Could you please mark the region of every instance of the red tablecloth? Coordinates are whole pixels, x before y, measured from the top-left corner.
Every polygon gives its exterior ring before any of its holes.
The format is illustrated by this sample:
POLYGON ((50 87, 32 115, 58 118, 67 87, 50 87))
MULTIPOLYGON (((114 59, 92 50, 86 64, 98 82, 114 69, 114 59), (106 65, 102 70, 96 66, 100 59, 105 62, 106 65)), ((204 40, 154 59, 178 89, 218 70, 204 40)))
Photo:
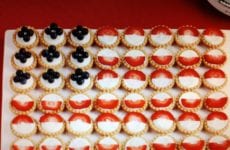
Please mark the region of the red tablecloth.
MULTIPOLYGON (((30 25, 38 28, 42 28, 46 26, 51 22, 56 22, 65 28, 73 27, 78 24, 82 24, 91 27, 98 27, 104 25, 112 25, 118 27, 134 26, 151 27, 160 24, 164 24, 175 28, 181 25, 190 24, 202 28, 212 26, 225 29, 230 29, 230 17, 223 15, 210 6, 206 0, 26 0, 1 0, 0 5, 0 57, 3 61, 3 43, 5 30, 10 29, 14 29, 22 25, 30 25)), ((0 68, 2 72, 2 64, 0 68)), ((2 73, 0 76, 2 79, 2 73)), ((2 84, 1 80, 0 84, 2 84)))

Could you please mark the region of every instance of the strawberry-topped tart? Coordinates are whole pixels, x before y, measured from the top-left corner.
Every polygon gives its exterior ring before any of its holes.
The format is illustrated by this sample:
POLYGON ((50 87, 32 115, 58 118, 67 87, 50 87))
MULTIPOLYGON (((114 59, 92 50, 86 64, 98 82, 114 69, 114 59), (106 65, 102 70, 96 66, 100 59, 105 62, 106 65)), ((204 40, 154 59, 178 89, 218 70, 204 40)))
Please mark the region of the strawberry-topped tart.
POLYGON ((127 93, 124 97, 122 101, 122 107, 125 111, 130 112, 140 112, 144 111, 147 107, 148 103, 143 94, 139 93, 131 92, 132 93, 127 93))
POLYGON ((175 82, 174 81, 174 77, 172 73, 168 70, 164 69, 157 69, 153 71, 150 76, 149 83, 150 87, 151 87, 156 90, 163 90, 168 89, 172 87, 173 87, 173 86, 175 82))
POLYGON ((110 113, 101 113, 103 114, 99 114, 95 121, 95 130, 100 134, 105 136, 109 136, 119 133, 121 128, 121 122, 119 118, 114 114, 110 113))
POLYGON ((162 47, 171 45, 173 43, 174 37, 172 32, 169 27, 168 27, 164 25, 160 25, 153 27, 148 35, 148 39, 150 44, 155 47, 162 47))
POLYGON ((125 29, 122 35, 122 41, 125 46, 129 48, 140 48, 144 46, 147 42, 147 38, 144 30, 142 29, 144 28, 134 27, 129 27, 125 29))
POLYGON ((205 126, 204 126, 206 130, 207 131, 214 134, 219 134, 225 131, 227 128, 229 124, 229 122, 228 115, 226 113, 222 112, 211 112, 211 114, 210 112, 206 118, 205 122, 205 126))
POLYGON ((36 147, 33 141, 29 139, 25 138, 20 138, 16 140, 12 143, 10 150, 36 150, 36 147))
POLYGON ((180 146, 180 150, 205 150, 205 140, 198 136, 194 135, 189 135, 191 136, 186 136, 181 142, 180 146))
POLYGON ((119 67, 121 63, 121 60, 119 54, 115 50, 107 48, 102 48, 104 49, 99 50, 96 55, 95 62, 98 67, 102 69, 115 69, 119 67))
POLYGON ((200 34, 198 30, 196 30, 198 29, 192 26, 186 25, 187 26, 182 26, 178 28, 175 38, 176 43, 181 46, 186 47, 194 46, 198 44, 200 41, 200 34))
POLYGON ((227 106, 228 102, 228 97, 226 93, 222 91, 211 91, 211 92, 207 94, 204 102, 204 106, 210 111, 221 111, 227 106))
POLYGON ((148 62, 148 59, 144 51, 137 49, 132 49, 128 51, 127 51, 125 55, 124 54, 123 62, 124 64, 127 68, 136 70, 137 69, 141 69, 147 66, 148 62))
POLYGON ((95 41, 98 46, 106 48, 111 48, 115 47, 119 44, 120 40, 120 36, 119 33, 116 28, 109 26, 105 26, 100 28, 99 28, 96 33, 95 37, 95 41))
POLYGON ((157 68, 161 68, 165 69, 170 67, 173 66, 173 65, 175 61, 174 57, 171 51, 167 48, 159 48, 155 49, 150 57, 149 56, 150 63, 153 67, 157 68))
POLYGON ((229 150, 230 146, 230 142, 229 137, 228 137, 224 135, 215 135, 213 136, 208 140, 207 147, 208 150, 229 150))
POLYGON ((38 122, 38 127, 41 133, 42 133, 49 136, 55 136, 60 134, 63 133, 64 129, 65 129, 65 125, 64 120, 59 114, 42 114, 44 115, 40 116, 39 123, 38 122))
POLYGON ((194 91, 187 91, 183 92, 178 96, 177 103, 178 108, 183 111, 188 112, 194 112, 198 110, 202 107, 203 102, 201 97, 199 93, 194 91))
POLYGON ((192 48, 184 48, 179 51, 178 52, 176 57, 176 61, 179 66, 183 68, 194 68, 198 67, 201 63, 201 57, 199 53, 196 49, 192 48))
POLYGON ((194 89, 199 88, 202 82, 199 74, 196 70, 192 69, 182 69, 177 75, 176 79, 176 83, 178 87, 184 90, 190 90, 194 89))
POLYGON ((56 137, 48 137, 50 136, 46 137, 42 138, 42 139, 39 143, 37 149, 38 150, 65 150, 64 144, 62 140, 56 137))
POLYGON ((160 133, 164 134, 169 133, 174 131, 176 127, 176 124, 175 119, 172 113, 168 111, 162 110, 160 110, 155 112, 151 115, 150 120, 150 127, 155 131, 159 133, 160 133))
POLYGON ((215 90, 222 88, 226 83, 227 82, 227 78, 225 72, 220 69, 210 69, 204 73, 203 78, 203 83, 207 88, 215 90))
POLYGON ((90 117, 90 116, 84 113, 75 113, 71 115, 66 123, 66 125, 67 131, 71 133, 76 136, 81 136, 91 133, 93 129, 93 122, 90 117))
POLYGON ((105 113, 110 112, 110 113, 114 112, 118 110, 120 106, 120 102, 119 98, 114 94, 110 93, 103 92, 105 93, 99 93, 96 97, 95 102, 94 100, 94 105, 95 109, 99 111, 100 112, 105 113))
POLYGON ((223 32, 219 29, 212 28, 208 28, 204 30, 202 34, 202 41, 206 46, 214 48, 222 46, 225 41, 225 36, 223 32))
POLYGON ((203 56, 203 60, 204 64, 208 67, 215 68, 219 68, 224 65, 227 59, 227 55, 226 54, 223 50, 216 48, 214 49, 208 49, 203 56))
POLYGON ((74 138, 70 141, 69 142, 66 148, 66 150, 93 150, 93 147, 88 139, 83 137, 76 137, 74 138))
POLYGON ((149 101, 149 105, 151 109, 156 110, 168 110, 173 108, 175 104, 175 102, 173 96, 168 92, 161 91, 153 93, 149 101))
POLYGON ((148 129, 148 121, 146 117, 141 113, 137 112, 128 112, 123 119, 123 124, 122 122, 123 128, 123 129, 127 134, 132 135, 140 135, 145 133, 148 129))
POLYGON ((195 133, 199 131, 203 128, 203 122, 198 114, 191 112, 185 112, 181 114, 178 118, 177 123, 177 127, 179 131, 185 134, 191 134, 195 133))
POLYGON ((125 143, 123 147, 123 150, 150 150, 149 146, 147 142, 143 137, 133 136, 129 138, 128 138, 125 143))
POLYGON ((127 71, 124 75, 122 80, 122 84, 123 88, 129 91, 133 91, 133 92, 142 90, 143 89, 147 86, 148 82, 147 81, 147 76, 142 71, 134 70, 131 70, 127 71))
POLYGON ((120 150, 121 148, 121 146, 117 139, 113 137, 102 137, 96 142, 95 146, 95 150, 120 150))
POLYGON ((172 136, 168 135, 160 135, 162 136, 158 136, 155 138, 153 140, 150 144, 151 148, 151 150, 177 150, 177 144, 175 140, 172 136))
POLYGON ((110 92, 115 90, 119 88, 121 84, 121 79, 118 73, 112 70, 101 70, 101 71, 97 73, 95 80, 95 85, 99 90, 104 91, 110 92))
POLYGON ((19 137, 24 137, 22 138, 28 137, 36 133, 37 129, 37 126, 35 120, 31 117, 27 115, 18 115, 16 116, 12 119, 10 127, 11 127, 11 130, 13 134, 19 137))

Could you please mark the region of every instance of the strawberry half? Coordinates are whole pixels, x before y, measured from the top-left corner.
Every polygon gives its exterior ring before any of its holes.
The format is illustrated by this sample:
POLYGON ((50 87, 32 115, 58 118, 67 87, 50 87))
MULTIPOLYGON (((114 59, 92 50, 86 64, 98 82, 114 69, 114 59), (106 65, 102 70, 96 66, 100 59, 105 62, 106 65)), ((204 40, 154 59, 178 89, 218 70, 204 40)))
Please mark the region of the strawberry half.
POLYGON ((158 56, 152 55, 151 58, 154 62, 160 65, 167 65, 172 61, 173 57, 174 56, 158 56))
POLYGON ((90 146, 86 146, 78 148, 73 148, 69 147, 68 150, 77 150, 75 149, 80 150, 90 150, 90 146))
POLYGON ((173 100, 172 96, 167 93, 163 92, 162 93, 158 93, 154 95, 153 96, 150 101, 153 106, 156 107, 168 107, 171 103, 172 105, 173 100))
POLYGON ((195 27, 189 26, 181 26, 183 27, 179 27, 177 31, 178 34, 181 35, 188 35, 195 36, 199 36, 199 32, 195 27))
POLYGON ((87 108, 91 105, 92 101, 91 100, 87 95, 81 94, 75 94, 77 95, 73 95, 68 102, 68 104, 69 104, 71 108, 76 109, 82 109, 87 108))
POLYGON ((141 113, 137 112, 130 112, 128 113, 127 113, 123 119, 124 123, 127 123, 131 121, 139 121, 145 123, 149 122, 148 121, 146 117, 141 113))
POLYGON ((131 93, 125 97, 123 101, 126 106, 130 108, 140 108, 145 107, 143 106, 147 103, 146 102, 143 96, 138 94, 136 95, 136 93, 132 94, 134 93, 131 93), (135 98, 135 100, 131 99, 129 99, 133 96, 131 95, 136 96, 135 98))
POLYGON ((168 27, 163 25, 160 25, 155 27, 151 30, 151 34, 154 35, 161 34, 168 35, 172 35, 172 33, 168 27))
POLYGON ((46 110, 55 111, 60 109, 62 104, 63 104, 62 101, 49 101, 43 100, 42 99, 41 104, 42 109, 46 110))
POLYGON ((98 144, 96 145, 97 149, 98 150, 118 150, 119 149, 119 145, 117 144, 98 144))
POLYGON ((142 145, 140 146, 134 146, 136 147, 132 146, 127 146, 125 150, 147 150, 147 146, 146 145, 142 145))
POLYGON ((124 33, 126 34, 124 35, 134 35, 132 34, 143 36, 144 34, 144 30, 142 28, 138 27, 130 27, 126 28, 124 33))
POLYGON ((45 114, 41 116, 39 120, 39 122, 43 123, 44 122, 64 122, 64 119, 58 114, 45 114))
POLYGON ((42 145, 41 148, 43 150, 62 150, 63 149, 61 145, 51 146, 46 145, 42 145))
POLYGON ((102 28, 98 29, 96 35, 99 36, 108 35, 113 36, 117 36, 118 34, 117 30, 113 27, 109 26, 104 26, 106 27, 100 27, 102 28))
POLYGON ((151 120, 155 120, 161 118, 170 119, 168 120, 173 120, 174 122, 175 119, 173 115, 168 111, 161 110, 159 111, 154 112, 151 116, 151 120))
POLYGON ((18 101, 20 100, 12 99, 12 101, 10 103, 12 108, 15 108, 16 110, 23 111, 28 111, 32 109, 34 105, 34 101, 22 102, 18 101))
POLYGON ((97 75, 97 79, 100 80, 106 78, 118 78, 118 74, 114 71, 110 70, 101 70, 97 75))
POLYGON ((75 113, 73 114, 72 114, 68 120, 69 121, 73 121, 80 120, 87 123, 91 123, 91 119, 87 114, 79 113, 75 113))
POLYGON ((230 140, 226 139, 228 138, 222 137, 222 141, 216 140, 218 141, 213 141, 213 138, 216 138, 220 136, 218 135, 215 136, 210 139, 208 144, 207 145, 209 150, 229 150, 230 144, 230 140))
POLYGON ((176 144, 175 143, 171 143, 163 144, 153 143, 152 146, 153 149, 156 150, 176 150, 176 144))
POLYGON ((25 146, 17 145, 13 145, 11 150, 35 150, 35 147, 33 146, 25 146))
POLYGON ((216 120, 214 119, 223 120, 228 120, 228 116, 223 112, 212 112, 210 113, 209 113, 206 119, 209 121, 210 120, 216 120))
MULTIPOLYGON (((101 95, 96 99, 95 104, 96 106, 104 109, 114 109, 118 107, 119 103, 119 100, 115 97, 117 96, 111 95, 110 97, 112 98, 108 100, 109 99, 103 99, 103 94, 101 95)), ((105 94, 107 94, 106 92, 105 94)))
POLYGON ((12 123, 13 124, 27 123, 34 123, 34 121, 30 116, 26 115, 17 115, 17 116, 13 118, 12 123))
POLYGON ((144 81, 146 80, 146 76, 142 71, 134 70, 131 70, 127 71, 124 75, 124 79, 134 79, 144 81))
POLYGON ((136 67, 144 64, 146 59, 145 55, 142 51, 138 50, 132 50, 128 51, 125 55, 124 59, 126 62, 126 63, 134 67, 136 67))
POLYGON ((99 63, 103 64, 101 65, 115 66, 117 63, 118 65, 119 59, 118 57, 111 57, 101 56, 96 57, 98 58, 99 63))
POLYGON ((181 52, 178 58, 178 60, 181 64, 185 66, 189 66, 194 65, 199 63, 201 59, 197 53, 198 52, 196 52, 192 50, 183 50, 185 51, 181 52), (190 56, 185 56, 188 55, 190 56))
POLYGON ((206 62, 213 64, 218 64, 216 65, 224 64, 227 58, 226 57, 222 51, 215 49, 213 50, 211 50, 206 53, 205 53, 203 57, 206 62), (215 54, 210 54, 213 52, 215 54), (216 53, 220 53, 218 54, 216 56, 216 53))
POLYGON ((184 107, 190 108, 194 108, 198 107, 201 103, 201 99, 199 95, 197 94, 199 93, 193 92, 189 91, 191 92, 186 92, 181 95, 179 99, 180 105, 182 105, 184 107))
POLYGON ((215 108, 222 108, 227 104, 228 98, 229 97, 225 96, 227 95, 221 92, 214 92, 205 99, 205 103, 208 107, 215 108), (214 95, 216 94, 217 96, 214 95))
POLYGON ((179 78, 180 77, 184 77, 188 76, 191 77, 195 77, 200 78, 200 76, 197 72, 196 70, 192 69, 184 69, 182 70, 178 73, 179 78))
POLYGON ((111 113, 103 113, 101 114, 97 117, 96 122, 101 122, 110 121, 115 122, 119 122, 120 120, 117 116, 111 113))
POLYGON ((203 31, 203 35, 208 36, 219 36, 224 37, 224 33, 219 29, 215 28, 208 28, 203 31))
POLYGON ((185 112, 181 114, 178 119, 180 121, 190 120, 195 121, 200 121, 200 118, 198 114, 191 112, 185 112))
POLYGON ((204 73, 204 77, 207 79, 208 78, 225 78, 226 77, 224 72, 222 70, 218 69, 210 69, 204 73))
POLYGON ((194 149, 198 150, 202 150, 205 146, 205 141, 200 139, 196 139, 198 140, 194 143, 194 141, 191 142, 193 143, 185 142, 184 141, 181 143, 181 147, 184 149, 189 150, 196 150, 194 149))
POLYGON ((173 77, 172 73, 169 71, 165 69, 158 69, 154 71, 153 71, 150 76, 152 80, 154 77, 154 79, 157 78, 165 78, 172 79, 173 77))

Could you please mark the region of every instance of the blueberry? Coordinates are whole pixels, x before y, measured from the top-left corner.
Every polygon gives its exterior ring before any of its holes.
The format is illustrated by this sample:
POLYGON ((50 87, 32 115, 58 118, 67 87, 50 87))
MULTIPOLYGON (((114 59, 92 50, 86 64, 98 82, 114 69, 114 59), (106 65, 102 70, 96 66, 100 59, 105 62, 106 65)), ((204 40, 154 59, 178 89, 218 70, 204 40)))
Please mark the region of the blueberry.
POLYGON ((51 32, 50 36, 52 39, 56 39, 57 38, 57 34, 53 32, 54 33, 51 32))
POLYGON ((53 53, 54 58, 58 58, 60 55, 60 53, 56 51, 53 53))
POLYGON ((47 57, 49 53, 48 52, 48 51, 44 49, 42 52, 42 56, 45 57, 47 57))
POLYGON ((23 32, 21 31, 19 31, 17 35, 18 35, 18 37, 22 38, 23 36, 23 32))
POLYGON ((26 42, 28 42, 30 39, 30 37, 28 36, 23 36, 23 40, 26 42))
POLYGON ((17 70, 16 73, 17 76, 22 76, 24 74, 22 70, 17 70))
POLYGON ((60 73, 56 72, 54 72, 53 77, 55 78, 59 78, 60 77, 60 73))
POLYGON ((57 48, 53 45, 51 45, 47 48, 50 50, 51 50, 55 51, 56 49, 57 48))
POLYGON ((62 35, 63 31, 63 29, 59 28, 58 27, 56 31, 58 35, 62 35))
POLYGON ((76 49, 77 52, 83 52, 84 50, 85 49, 81 46, 78 46, 76 49))
POLYGON ((85 35, 89 34, 88 33, 88 29, 87 28, 83 28, 82 30, 82 34, 85 35))
POLYGON ((26 58, 30 58, 31 57, 31 53, 30 52, 26 52, 25 55, 26 58))
POLYGON ((78 85, 82 85, 84 82, 84 80, 82 79, 78 79, 77 82, 78 85))
POLYGON ((78 62, 82 63, 84 59, 82 57, 78 57, 77 60, 78 62))
POLYGON ((21 31, 27 31, 29 29, 25 26, 24 25, 21 29, 21 31))
POLYGON ((15 76, 13 79, 13 80, 15 83, 20 82, 20 77, 19 76, 15 76))
POLYGON ((84 52, 83 55, 84 58, 88 58, 89 57, 88 52, 84 52))
POLYGON ((45 31, 45 33, 49 35, 51 32, 50 28, 46 28, 45 31))
POLYGON ((73 74, 71 74, 71 80, 76 81, 77 79, 77 75, 73 74))
POLYGON ((47 72, 49 74, 51 74, 55 71, 52 69, 48 69, 47 72))
POLYGON ((49 76, 47 73, 43 73, 42 75, 43 79, 48 80, 49 76))
POLYGON ((49 83, 53 83, 54 81, 54 79, 53 78, 49 78, 48 81, 49 83))
POLYGON ((83 40, 84 36, 82 34, 78 34, 77 37, 78 40, 83 40))
POLYGON ((48 62, 52 62, 53 60, 53 58, 49 56, 47 57, 46 58, 48 62))
POLYGON ((34 32, 32 29, 30 29, 28 30, 29 36, 33 36, 34 32))
POLYGON ((89 73, 87 72, 83 72, 83 75, 82 75, 84 79, 88 79, 89 77, 89 73))
POLYGON ((24 76, 26 79, 29 79, 31 75, 29 73, 25 73, 24 76))
POLYGON ((19 52, 21 53, 25 53, 26 52, 25 48, 20 48, 19 52))
POLYGON ((27 59, 24 57, 23 57, 19 59, 21 63, 25 63, 27 59))
POLYGON ((81 74, 83 72, 82 69, 78 68, 75 70, 75 74, 81 74))
POLYGON ((26 79, 23 79, 21 80, 20 81, 21 84, 26 84, 27 79, 26 81, 26 79))
POLYGON ((20 53, 16 53, 15 56, 16 59, 20 59, 21 58, 20 55, 21 57, 20 53))
POLYGON ((77 25, 76 28, 78 29, 82 29, 84 27, 81 25, 77 25))
POLYGON ((51 23, 50 26, 50 28, 57 28, 59 26, 55 23, 51 23))
POLYGON ((75 28, 74 31, 73 29, 71 33, 76 37, 78 34, 77 30, 75 28))
POLYGON ((75 52, 73 52, 72 55, 73 58, 76 59, 78 58, 78 54, 75 52))

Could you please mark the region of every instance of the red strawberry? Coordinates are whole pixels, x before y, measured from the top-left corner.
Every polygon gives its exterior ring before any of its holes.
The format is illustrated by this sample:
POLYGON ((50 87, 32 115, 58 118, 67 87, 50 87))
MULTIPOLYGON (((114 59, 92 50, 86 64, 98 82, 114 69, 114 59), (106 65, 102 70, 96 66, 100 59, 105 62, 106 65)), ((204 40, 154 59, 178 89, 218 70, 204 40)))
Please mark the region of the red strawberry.
POLYGON ((188 35, 195 36, 199 36, 199 32, 195 27, 187 26, 181 26, 183 27, 179 27, 177 33, 180 35, 188 35))
POLYGON ((152 149, 157 150, 176 150, 176 144, 174 143, 163 144, 153 143, 152 145, 152 149))
POLYGON ((91 123, 91 119, 87 114, 79 113, 75 113, 73 114, 72 114, 68 120, 69 121, 73 121, 80 120, 87 123, 91 123))
POLYGON ((118 76, 118 75, 115 71, 109 70, 101 70, 97 75, 97 79, 100 80, 106 78, 117 78, 118 76))
POLYGON ((35 150, 35 147, 33 146, 25 146, 17 145, 13 145, 11 150, 35 150))
POLYGON ((194 99, 190 98, 192 99, 188 98, 182 98, 181 101, 182 106, 184 107, 191 108, 195 108, 199 106, 201 102, 201 99, 194 99))
POLYGON ((135 67, 139 66, 144 64, 145 60, 145 56, 132 57, 130 56, 125 56, 125 58, 124 58, 127 63, 132 66, 135 67))
POLYGON ((200 119, 199 115, 195 114, 197 113, 189 112, 185 112, 181 114, 178 119, 180 121, 191 120, 196 121, 200 121, 200 119))
POLYGON ((208 28, 203 31, 203 35, 214 36, 212 35, 224 37, 224 33, 220 30, 215 28, 208 28))
POLYGON ((20 111, 28 111, 32 109, 34 105, 34 101, 22 102, 21 102, 17 100, 14 100, 14 98, 11 102, 11 106, 16 109, 20 111))
POLYGON ((90 146, 83 146, 85 147, 73 148, 69 147, 68 150, 90 150, 90 146))
POLYGON ((157 64, 162 65, 167 65, 171 62, 173 57, 171 56, 158 56, 152 55, 151 59, 157 64))
POLYGON ((128 146, 127 145, 126 150, 147 150, 147 146, 145 145, 140 145, 142 146, 132 147, 133 146, 128 146))
POLYGON ((226 139, 227 140, 220 142, 222 143, 216 142, 209 142, 208 145, 209 150, 229 150, 230 145, 230 141, 226 139))
POLYGON ((39 120, 39 122, 42 122, 40 123, 45 122, 63 122, 64 121, 62 117, 58 114, 45 114, 41 116, 39 120))
POLYGON ((112 99, 108 101, 109 100, 100 99, 100 97, 95 101, 95 105, 98 107, 105 109, 112 109, 116 108, 119 104, 119 100, 117 99, 112 99))
POLYGON ((145 107, 143 106, 147 103, 146 102, 144 99, 136 100, 135 101, 131 100, 125 99, 124 102, 127 107, 132 108, 140 108, 145 107))
POLYGON ((151 76, 151 79, 160 78, 160 77, 172 79, 173 77, 172 73, 169 71, 165 69, 158 69, 154 71, 153 71, 150 76, 151 76))
POLYGON ((178 75, 178 76, 183 77, 189 76, 190 77, 195 77, 200 78, 200 75, 195 71, 197 70, 191 69, 184 69, 180 71, 178 75))
POLYGON ((33 123, 34 121, 30 116, 26 115, 19 115, 15 117, 12 121, 13 124, 26 123, 33 123))
POLYGON ((128 113, 127 113, 123 119, 123 120, 126 124, 127 122, 135 120, 135 121, 139 121, 145 123, 147 123, 147 119, 146 118, 142 113, 136 112, 130 112, 128 113))
POLYGON ((58 110, 59 110, 62 104, 62 103, 63 102, 59 101, 54 102, 56 101, 50 101, 42 100, 41 103, 42 109, 47 110, 53 111, 58 110))
POLYGON ((198 55, 195 57, 185 57, 181 55, 183 55, 183 51, 178 58, 178 60, 182 65, 189 66, 194 65, 198 63, 199 63, 200 59, 201 59, 198 55))
POLYGON ((97 30, 97 34, 96 32, 97 36, 109 35, 112 36, 117 36, 118 34, 117 30, 113 27, 108 26, 104 26, 106 27, 103 27, 97 30))
POLYGON ((63 149, 61 145, 54 146, 42 145, 41 148, 43 150, 62 150, 63 149))
POLYGON ((111 113, 103 113, 101 114, 97 117, 96 122, 108 121, 109 120, 110 121, 119 122, 120 120, 117 116, 111 113))
POLYGON ((165 100, 160 100, 153 97, 151 100, 151 104, 155 107, 167 107, 173 102, 173 98, 172 97, 164 99, 165 100))
POLYGON ((127 28, 126 28, 125 32, 126 36, 128 34, 133 34, 143 36, 144 34, 144 30, 142 28, 136 27, 129 27, 127 28))
POLYGON ((168 111, 161 110, 159 111, 154 112, 151 116, 151 120, 155 120, 159 118, 163 118, 171 120, 175 120, 174 116, 168 111))
POLYGON ((72 100, 69 100, 68 102, 70 106, 74 109, 81 109, 88 108, 91 104, 91 99, 88 99, 84 100, 80 102, 72 100))
POLYGON ((225 60, 226 62, 226 57, 223 53, 223 55, 214 55, 206 54, 203 56, 205 61, 212 64, 224 64, 225 60))
POLYGON ((168 27, 163 25, 160 25, 155 27, 151 30, 151 34, 154 35, 161 34, 168 35, 172 35, 172 33, 168 27))
POLYGON ((191 150, 202 150, 205 146, 205 141, 204 140, 200 140, 195 143, 183 143, 180 145, 184 148, 182 149, 191 150))
POLYGON ((205 102, 208 107, 215 108, 223 108, 226 104, 228 100, 228 97, 227 96, 223 96, 223 97, 216 98, 216 99, 209 97, 206 98, 205 102))
POLYGON ((103 144, 98 144, 96 145, 97 149, 98 150, 118 150, 119 149, 119 145, 117 144, 109 144, 111 145, 105 144, 107 145, 103 144))
POLYGON ((222 70, 218 69, 210 69, 204 73, 204 77, 207 78, 225 78, 225 74, 222 70))
POLYGON ((223 120, 228 120, 228 116, 223 112, 212 112, 208 114, 207 119, 208 120, 212 120, 216 119, 223 120))
POLYGON ((104 64, 102 65, 113 66, 117 64, 118 64, 119 60, 119 58, 117 57, 110 57, 102 56, 98 56, 98 59, 99 63, 104 64))
POLYGON ((143 72, 136 70, 131 70, 127 71, 124 75, 124 79, 133 79, 145 81, 146 80, 146 76, 143 72))

